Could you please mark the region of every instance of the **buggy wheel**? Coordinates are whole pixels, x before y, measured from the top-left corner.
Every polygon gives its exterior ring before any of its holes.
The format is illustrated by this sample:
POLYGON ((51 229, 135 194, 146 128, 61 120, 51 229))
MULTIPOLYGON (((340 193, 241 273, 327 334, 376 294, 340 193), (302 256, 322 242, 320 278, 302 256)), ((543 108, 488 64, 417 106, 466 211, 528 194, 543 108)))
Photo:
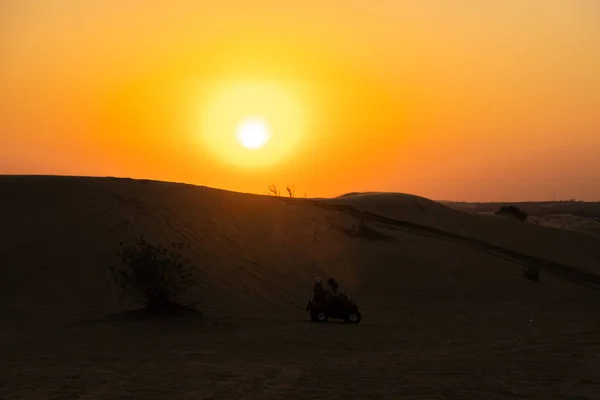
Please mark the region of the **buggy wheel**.
POLYGON ((325 322, 328 320, 329 316, 327 312, 322 310, 311 310, 310 317, 311 315, 311 320, 315 321, 316 322, 325 322))
POLYGON ((348 323, 352 323, 356 324, 360 323, 361 319, 361 315, 360 312, 356 311, 357 312, 351 312, 346 316, 345 321, 348 323))

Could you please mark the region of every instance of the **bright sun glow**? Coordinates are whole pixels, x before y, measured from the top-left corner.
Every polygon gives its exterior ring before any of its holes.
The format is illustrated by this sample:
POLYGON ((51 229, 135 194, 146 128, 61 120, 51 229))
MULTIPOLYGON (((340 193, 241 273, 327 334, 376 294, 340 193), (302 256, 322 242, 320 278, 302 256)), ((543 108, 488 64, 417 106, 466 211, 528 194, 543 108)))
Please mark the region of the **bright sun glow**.
POLYGON ((301 141, 306 133, 307 116, 304 109, 300 107, 299 98, 292 96, 304 93, 301 89, 288 83, 234 81, 224 82, 216 82, 205 90, 207 102, 202 106, 201 112, 198 116, 200 125, 195 130, 197 135, 199 127, 204 144, 220 161, 246 168, 260 168, 275 164, 290 157, 300 150, 301 141))
POLYGON ((237 139, 241 145, 248 149, 253 150, 259 149, 265 146, 265 144, 269 141, 271 134, 266 122, 260 118, 245 118, 240 124, 237 130, 236 135, 237 139))

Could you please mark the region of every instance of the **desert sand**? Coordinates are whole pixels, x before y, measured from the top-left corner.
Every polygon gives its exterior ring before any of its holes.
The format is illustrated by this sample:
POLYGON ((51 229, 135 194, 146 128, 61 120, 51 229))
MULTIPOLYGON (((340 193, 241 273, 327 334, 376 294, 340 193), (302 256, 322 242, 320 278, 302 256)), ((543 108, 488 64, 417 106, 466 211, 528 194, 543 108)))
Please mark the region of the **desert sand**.
POLYGON ((0 399, 509 399, 600 399, 600 238, 592 234, 465 212, 421 197, 392 193, 355 193, 333 199, 293 199, 245 194, 183 184, 110 178, 0 176, 0 399), (119 301, 107 267, 115 261, 119 243, 141 234, 153 242, 184 241, 192 247, 187 251, 202 279, 190 295, 203 314, 152 319, 134 311, 136 306, 119 301), (327 277, 335 275, 343 290, 356 299, 364 317, 360 325, 310 322, 304 308, 315 276, 327 277), (526 264, 541 269, 541 284, 523 278, 526 264))

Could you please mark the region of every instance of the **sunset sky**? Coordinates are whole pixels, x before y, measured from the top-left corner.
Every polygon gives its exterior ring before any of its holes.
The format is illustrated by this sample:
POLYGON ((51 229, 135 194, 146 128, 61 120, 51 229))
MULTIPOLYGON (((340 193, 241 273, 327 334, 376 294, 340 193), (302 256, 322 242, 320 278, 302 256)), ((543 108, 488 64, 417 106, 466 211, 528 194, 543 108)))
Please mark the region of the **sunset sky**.
POLYGON ((353 191, 399 191, 441 200, 504 201, 566 199, 600 200, 600 2, 595 0, 380 0, 376 1, 186 0, 4 0, 0 2, 0 174, 31 174, 117 176, 185 182, 244 192, 265 193, 270 183, 295 185, 298 193, 314 197, 334 196, 353 191), (271 139, 262 149, 246 149, 236 142, 236 130, 245 117, 259 117, 268 125, 271 139))

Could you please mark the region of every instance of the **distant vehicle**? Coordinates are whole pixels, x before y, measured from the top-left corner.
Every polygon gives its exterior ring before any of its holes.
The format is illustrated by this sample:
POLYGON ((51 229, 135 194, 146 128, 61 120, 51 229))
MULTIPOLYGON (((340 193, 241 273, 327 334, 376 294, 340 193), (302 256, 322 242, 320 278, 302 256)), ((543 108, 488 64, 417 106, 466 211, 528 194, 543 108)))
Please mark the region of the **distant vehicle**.
POLYGON ((309 314, 312 321, 319 322, 325 322, 329 319, 342 319, 349 323, 359 324, 361 320, 361 314, 355 301, 351 297, 342 293, 338 295, 338 301, 327 303, 318 303, 314 301, 314 298, 310 298, 305 310, 310 313, 309 314))

